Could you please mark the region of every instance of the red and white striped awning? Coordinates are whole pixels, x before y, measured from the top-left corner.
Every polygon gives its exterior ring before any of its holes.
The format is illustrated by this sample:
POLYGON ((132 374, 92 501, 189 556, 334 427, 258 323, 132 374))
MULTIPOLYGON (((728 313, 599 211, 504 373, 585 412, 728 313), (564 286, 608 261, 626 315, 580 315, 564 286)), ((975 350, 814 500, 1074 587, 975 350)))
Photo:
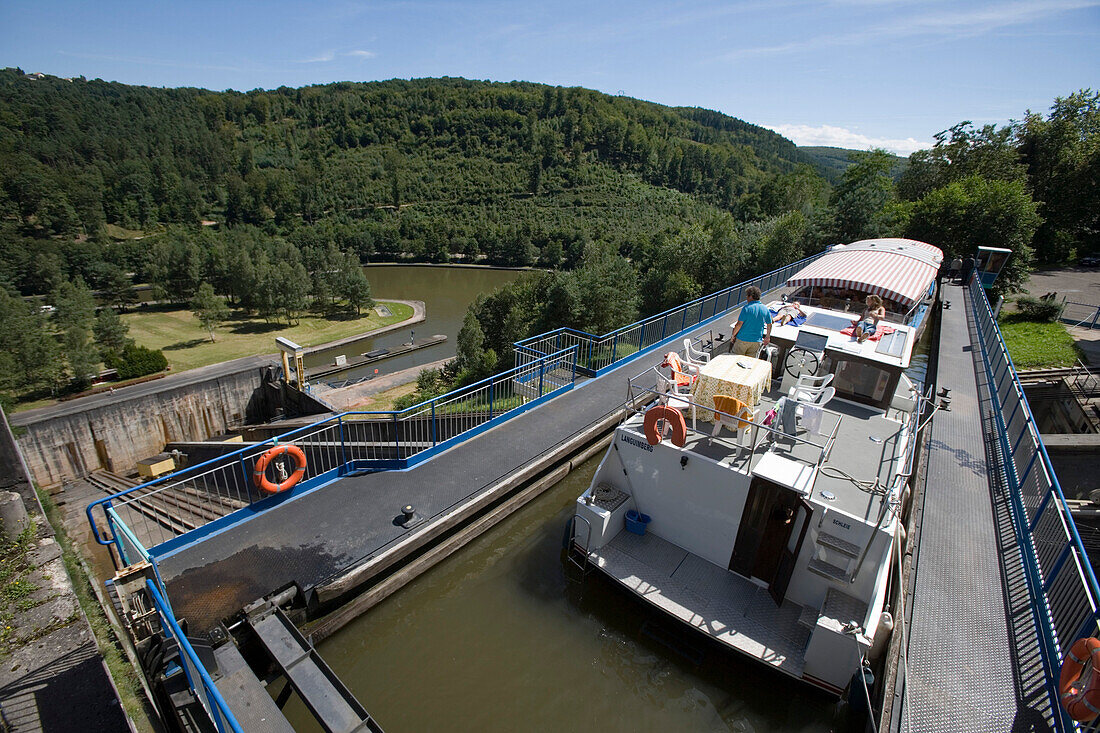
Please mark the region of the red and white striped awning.
POLYGON ((913 240, 888 239, 884 240, 868 240, 838 247, 801 270, 788 280, 787 285, 791 287, 814 286, 851 288, 868 294, 873 293, 911 307, 921 300, 936 276, 942 257, 942 252, 931 245, 913 240))

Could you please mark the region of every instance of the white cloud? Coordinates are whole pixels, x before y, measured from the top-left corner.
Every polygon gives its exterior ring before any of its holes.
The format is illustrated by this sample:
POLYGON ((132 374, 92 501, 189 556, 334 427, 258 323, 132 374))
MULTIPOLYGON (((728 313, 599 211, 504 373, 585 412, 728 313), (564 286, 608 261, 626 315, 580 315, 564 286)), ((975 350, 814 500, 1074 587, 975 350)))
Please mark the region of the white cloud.
POLYGON ((344 55, 354 57, 366 59, 373 58, 377 56, 376 52, 371 51, 367 50, 353 50, 345 53, 344 55))
POLYGON ((335 52, 330 50, 322 53, 316 56, 296 61, 296 63, 308 64, 311 63, 319 63, 330 62, 335 59, 335 52))
POLYGON ((815 126, 789 125, 763 125, 789 139, 799 146, 827 146, 858 150, 865 150, 873 148, 881 148, 898 155, 907 156, 917 150, 929 148, 933 145, 930 141, 920 141, 913 138, 899 139, 872 137, 843 128, 827 125, 815 126))

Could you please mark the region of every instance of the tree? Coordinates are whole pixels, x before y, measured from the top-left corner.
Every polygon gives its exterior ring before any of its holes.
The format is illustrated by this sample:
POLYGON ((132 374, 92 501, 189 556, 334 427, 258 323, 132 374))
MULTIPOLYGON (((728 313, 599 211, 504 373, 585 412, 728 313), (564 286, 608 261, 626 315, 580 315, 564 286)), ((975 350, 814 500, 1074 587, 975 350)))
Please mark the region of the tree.
POLYGON ((371 285, 356 261, 356 266, 347 273, 343 283, 343 296, 356 311, 356 316, 361 315, 361 309, 365 306, 369 308, 374 306, 374 301, 371 296, 371 285))
POLYGON ((1047 119, 1030 112, 1019 128, 1019 149, 1027 167, 1028 180, 1035 199, 1039 202, 1039 213, 1044 219, 1036 233, 1034 245, 1038 259, 1046 263, 1065 261, 1078 252, 1100 252, 1100 92, 1083 90, 1062 98, 1057 98, 1047 119))
POLYGON ((581 329, 597 335, 601 335, 636 319, 638 304, 637 276, 629 262, 623 258, 608 244, 592 244, 586 248, 582 264, 576 274, 579 292, 581 329))
POLYGON ((6 361, 11 371, 5 371, 0 379, 0 389, 12 393, 42 389, 55 390, 64 384, 64 361, 60 354, 57 340, 50 334, 46 320, 43 314, 16 295, 0 287, 0 321, 6 325, 6 336, 0 343, 0 352, 7 355, 6 361))
POLYGON ((868 238, 887 236, 893 233, 882 217, 887 205, 894 197, 894 187, 889 174, 892 164, 891 156, 886 151, 879 149, 863 153, 854 153, 850 156, 854 162, 844 173, 841 181, 834 190, 832 202, 835 213, 834 235, 839 242, 850 242, 868 238))
POLYGON ((472 383, 491 375, 495 369, 498 359, 494 349, 485 349, 485 336, 476 314, 476 308, 480 303, 480 299, 468 309, 457 339, 456 357, 454 367, 459 385, 472 383))
POLYGON ((191 310, 200 323, 209 333, 211 342, 215 342, 215 328, 221 323, 228 319, 230 312, 223 298, 214 293, 213 286, 204 281, 199 287, 190 303, 191 310))
POLYGON ((991 181, 978 176, 972 176, 933 191, 912 206, 905 236, 934 244, 942 248, 947 260, 957 256, 966 257, 976 254, 978 246, 993 246, 1011 249, 1013 253, 997 281, 997 289, 1002 292, 1015 292, 1022 286, 1030 270, 1033 254, 1030 244, 1041 219, 1037 212, 1038 206, 1027 191, 1023 181, 991 181))
POLYGON ((86 285, 82 277, 78 275, 71 281, 61 281, 53 291, 51 298, 56 309, 54 320, 59 330, 63 331, 74 327, 89 331, 95 316, 95 302, 92 292, 86 285))
POLYGON ((121 320, 117 312, 113 309, 108 307, 101 310, 96 318, 93 328, 93 332, 102 358, 106 359, 108 353, 121 353, 127 344, 133 341, 127 337, 129 326, 121 320))

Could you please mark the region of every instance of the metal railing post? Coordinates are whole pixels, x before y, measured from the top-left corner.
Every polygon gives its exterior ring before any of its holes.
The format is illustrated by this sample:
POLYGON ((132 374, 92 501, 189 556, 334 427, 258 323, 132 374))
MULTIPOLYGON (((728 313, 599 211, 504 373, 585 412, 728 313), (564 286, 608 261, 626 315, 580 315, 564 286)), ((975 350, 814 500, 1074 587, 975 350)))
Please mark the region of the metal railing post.
POLYGON ((544 393, 543 391, 544 387, 544 378, 546 367, 546 357, 543 357, 539 363, 539 390, 538 395, 541 399, 544 393))
POLYGON ((492 420, 493 416, 494 388, 495 384, 493 381, 490 381, 489 386, 489 419, 492 420))
POLYGON ((243 454, 238 457, 244 482, 248 495, 250 506, 255 500, 252 489, 252 483, 246 467, 243 454))
POLYGON ((343 474, 345 468, 348 467, 348 445, 345 444, 343 437, 343 415, 337 415, 337 423, 340 427, 340 473, 343 474))
POLYGON ((437 431, 436 404, 436 400, 431 401, 431 421, 432 439, 433 447, 437 446, 438 438, 437 431))
POLYGON ((396 459, 400 461, 401 453, 399 435, 399 430, 398 413, 394 410, 393 415, 394 444, 395 446, 396 459))
POLYGON ((620 334, 616 333, 613 339, 612 345, 611 356, 609 364, 613 364, 616 360, 618 339, 620 334))

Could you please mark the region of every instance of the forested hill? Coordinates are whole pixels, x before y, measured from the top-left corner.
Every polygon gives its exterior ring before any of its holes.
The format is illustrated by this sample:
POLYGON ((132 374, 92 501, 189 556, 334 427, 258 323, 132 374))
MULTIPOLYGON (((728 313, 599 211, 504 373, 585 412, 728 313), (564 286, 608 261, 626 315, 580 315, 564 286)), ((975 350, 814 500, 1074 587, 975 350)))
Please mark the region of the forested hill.
POLYGON ((352 83, 243 93, 140 87, 100 81, 26 78, 18 69, 0 72, 0 208, 19 218, 24 234, 97 234, 106 223, 139 230, 162 224, 196 224, 201 220, 267 226, 286 233, 302 223, 329 222, 365 259, 394 257, 399 251, 433 260, 452 254, 486 254, 497 260, 531 262, 551 239, 602 238, 621 242, 639 231, 661 231, 671 209, 690 222, 724 209, 742 220, 760 215, 757 193, 765 181, 807 160, 791 142, 770 131, 709 110, 668 107, 584 89, 446 79, 352 83), (384 207, 410 209, 408 215, 384 216, 384 207), (493 249, 523 249, 510 254, 493 249))

